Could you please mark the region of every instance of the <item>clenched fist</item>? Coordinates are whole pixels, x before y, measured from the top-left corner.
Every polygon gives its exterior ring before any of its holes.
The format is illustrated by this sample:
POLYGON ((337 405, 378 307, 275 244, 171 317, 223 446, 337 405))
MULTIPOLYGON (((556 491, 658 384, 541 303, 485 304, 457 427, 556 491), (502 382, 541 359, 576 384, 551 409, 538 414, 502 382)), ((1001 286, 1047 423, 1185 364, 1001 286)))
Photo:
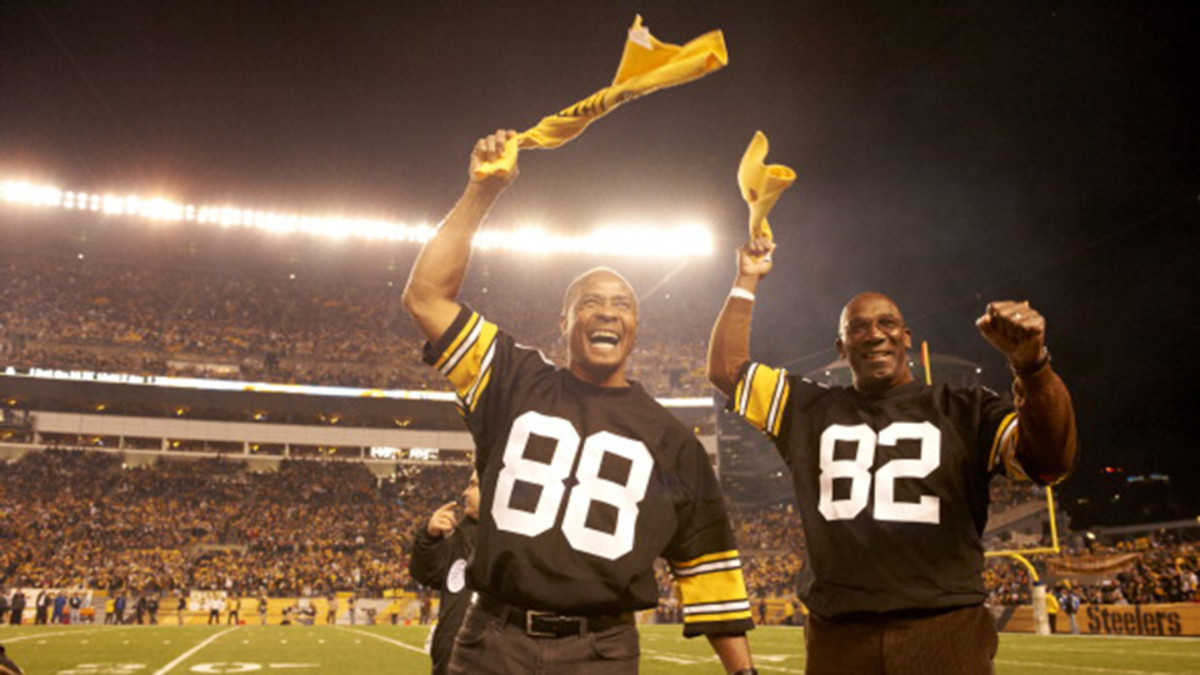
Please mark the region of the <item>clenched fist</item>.
POLYGON ((989 303, 983 315, 977 320, 976 324, 984 338, 1007 358, 1014 369, 1018 372, 1025 372, 1035 367, 1042 361, 1045 347, 1045 333, 1046 323, 1044 317, 1026 302, 997 301, 989 303))

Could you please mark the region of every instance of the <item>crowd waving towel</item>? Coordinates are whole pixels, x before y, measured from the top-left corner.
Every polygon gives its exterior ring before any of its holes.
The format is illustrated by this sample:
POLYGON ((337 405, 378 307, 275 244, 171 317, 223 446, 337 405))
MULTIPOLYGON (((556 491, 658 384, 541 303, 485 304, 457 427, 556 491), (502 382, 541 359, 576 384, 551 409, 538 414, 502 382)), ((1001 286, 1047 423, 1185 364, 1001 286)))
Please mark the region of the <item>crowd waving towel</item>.
POLYGON ((749 208, 749 227, 751 239, 765 238, 769 241, 774 239, 766 217, 783 192, 792 185, 796 178, 795 170, 783 165, 765 165, 764 160, 768 152, 769 146, 767 138, 761 131, 757 130, 741 160, 738 171, 738 183, 743 197, 749 208))
POLYGON ((692 81, 723 67, 729 62, 722 32, 718 30, 707 33, 681 46, 662 43, 651 35, 638 15, 629 31, 621 61, 612 84, 581 101, 541 120, 536 126, 519 134, 507 144, 503 156, 492 162, 479 165, 476 177, 507 174, 515 163, 518 148, 556 148, 577 136, 592 122, 629 100, 658 90, 692 81))

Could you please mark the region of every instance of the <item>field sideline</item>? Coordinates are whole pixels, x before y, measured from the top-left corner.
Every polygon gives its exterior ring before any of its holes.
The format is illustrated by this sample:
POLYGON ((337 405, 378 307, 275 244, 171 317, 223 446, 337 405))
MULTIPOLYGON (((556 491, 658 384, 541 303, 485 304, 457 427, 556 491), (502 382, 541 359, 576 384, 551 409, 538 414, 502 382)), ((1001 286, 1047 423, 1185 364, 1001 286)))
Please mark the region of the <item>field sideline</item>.
MULTIPOLYGON (((213 627, 201 626, 45 626, 1 627, 0 642, 29 675, 165 675, 169 673, 231 673, 252 672, 346 674, 381 672, 403 674, 428 672, 428 661, 422 648, 429 628, 414 626, 213 627)), ((1200 673, 1200 640, 1189 638, 1127 638, 1006 634, 1002 636, 996 671, 1002 675, 1076 673, 1200 673)), ((642 626, 642 672, 650 675, 716 673, 721 672, 705 640, 683 640, 678 626, 642 626)), ((761 627, 750 634, 757 664, 762 673, 803 673, 802 634, 797 628, 761 627)))

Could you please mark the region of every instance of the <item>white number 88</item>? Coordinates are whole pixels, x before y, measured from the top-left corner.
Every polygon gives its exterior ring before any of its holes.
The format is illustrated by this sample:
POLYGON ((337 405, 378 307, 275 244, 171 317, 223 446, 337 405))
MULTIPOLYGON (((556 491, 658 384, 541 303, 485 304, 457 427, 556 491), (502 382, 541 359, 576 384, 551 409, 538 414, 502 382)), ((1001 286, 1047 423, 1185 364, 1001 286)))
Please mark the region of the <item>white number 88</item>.
MULTIPOLYGON (((653 458, 644 443, 603 430, 591 435, 584 441, 578 467, 575 472, 578 484, 571 490, 561 528, 570 545, 577 550, 611 560, 617 559, 633 549, 640 502, 645 496, 653 468, 653 458), (593 501, 608 504, 616 509, 617 517, 614 531, 609 533, 587 527, 586 522, 593 501), (629 461, 628 476, 624 484, 600 477, 600 468, 606 453, 621 457, 629 461)), ((497 527, 501 530, 531 537, 543 534, 555 525, 566 490, 564 482, 570 475, 580 448, 580 436, 568 420, 529 411, 515 420, 506 445, 491 512, 497 527), (517 480, 538 486, 542 489, 533 512, 511 508, 512 497, 517 480), (523 457, 531 435, 553 439, 554 447, 548 464, 523 457)))

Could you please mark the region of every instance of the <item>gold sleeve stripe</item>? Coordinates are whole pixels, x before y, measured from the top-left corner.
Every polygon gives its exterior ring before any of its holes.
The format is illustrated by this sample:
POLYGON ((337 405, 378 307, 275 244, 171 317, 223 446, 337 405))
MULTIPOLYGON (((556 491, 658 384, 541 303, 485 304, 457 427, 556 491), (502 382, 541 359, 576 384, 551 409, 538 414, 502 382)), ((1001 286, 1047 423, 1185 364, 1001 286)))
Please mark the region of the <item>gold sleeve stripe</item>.
POLYGON ((691 560, 685 561, 668 561, 677 575, 680 570, 697 566, 714 561, 734 560, 740 561, 738 550, 730 550, 707 554, 691 560))
POLYGON ((459 353, 453 358, 454 364, 447 364, 449 368, 446 375, 460 396, 466 396, 472 387, 481 376, 483 363, 491 349, 497 333, 496 326, 483 320, 473 332, 474 336, 460 346, 459 353))
POLYGON ((1013 412, 1004 417, 998 427, 993 440, 989 453, 988 467, 989 471, 995 469, 999 460, 999 452, 1006 438, 1011 432, 1010 427, 1016 423, 1017 419, 1017 414, 1013 412))
POLYGON ((1016 451, 1019 434, 1018 424, 1014 423, 1012 432, 1010 435, 1011 440, 1006 440, 1004 446, 1001 450, 1005 468, 1005 473, 1011 480, 1018 481, 1030 481, 1031 479, 1020 462, 1016 451))
POLYGON ((691 567, 685 568, 675 568, 673 571, 677 578, 687 577, 700 575, 722 570, 737 569, 741 569, 740 559, 735 558, 727 560, 715 560, 691 567))
POLYGON ((1007 475, 1011 476, 1010 467, 1015 458, 1017 442, 1019 435, 1019 427, 1016 412, 1007 414, 998 427, 989 455, 988 468, 993 471, 997 468, 1002 467, 1007 475))
MULTIPOLYGON (((683 610, 685 617, 690 616, 698 616, 739 612, 749 612, 750 608, 750 604, 748 600, 717 603, 711 603, 700 605, 685 606, 683 610)), ((708 616, 704 618, 711 620, 708 616)))
POLYGON ((744 579, 741 568, 717 571, 702 575, 677 578, 685 608, 690 607, 699 612, 709 605, 724 605, 730 603, 738 604, 748 602, 744 579))
POLYGON ((769 433, 773 436, 778 436, 780 432, 782 420, 782 416, 781 412, 790 394, 790 384, 788 383, 786 370, 780 370, 772 403, 771 410, 768 420, 768 427, 769 433))
POLYGON ((747 370, 745 376, 735 392, 735 402, 738 413, 750 423, 760 429, 777 436, 781 427, 782 413, 787 402, 790 388, 787 382, 787 371, 752 363, 747 370))
POLYGON ((479 399, 490 380, 491 369, 491 365, 495 352, 495 341, 492 340, 479 368, 479 374, 471 387, 463 396, 463 404, 473 412, 479 399))
POLYGON ((735 388, 735 407, 737 412, 740 416, 745 417, 749 397, 747 393, 754 378, 755 372, 758 366, 756 363, 751 363, 746 372, 735 388))
POLYGON ((434 365, 444 376, 450 371, 461 357, 464 346, 469 346, 469 343, 477 334, 482 318, 478 313, 473 312, 464 327, 442 354, 434 365))
POLYGON ((1032 480, 1019 460, 1017 453, 1020 431, 1018 419, 1016 413, 1011 413, 1003 421, 992 451, 994 467, 1002 462, 1004 473, 1009 479, 1016 481, 1028 481, 1032 480))
POLYGON ((463 402, 471 412, 475 412, 475 407, 479 405, 479 395, 481 395, 487 387, 487 383, 492 381, 492 369, 488 368, 480 377, 479 386, 479 392, 468 401, 463 402))
POLYGON ((672 570, 679 585, 684 608, 685 622, 727 620, 749 618, 750 607, 738 553, 734 550, 709 554, 681 563, 672 563, 672 570))
POLYGON ((752 620, 753 618, 747 604, 747 609, 740 611, 721 613, 694 615, 687 614, 685 607, 684 624, 708 623, 730 621, 752 620))

